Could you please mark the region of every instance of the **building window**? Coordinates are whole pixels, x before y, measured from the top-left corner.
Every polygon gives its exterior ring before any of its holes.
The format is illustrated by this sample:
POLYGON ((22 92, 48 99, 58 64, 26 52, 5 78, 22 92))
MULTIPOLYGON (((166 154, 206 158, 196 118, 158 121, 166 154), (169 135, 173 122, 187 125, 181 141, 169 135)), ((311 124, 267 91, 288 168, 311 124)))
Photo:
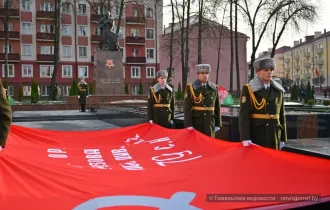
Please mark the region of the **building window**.
POLYGON ((133 15, 134 17, 138 17, 139 13, 137 8, 133 8, 133 15))
POLYGON ((62 68, 62 77, 65 78, 72 78, 72 65, 63 65, 62 68))
POLYGON ((33 77, 33 65, 24 65, 23 63, 22 68, 22 77, 33 77))
POLYGON ((50 24, 41 24, 40 27, 40 32, 43 33, 55 33, 54 26, 50 24))
POLYGON ((21 6, 22 10, 27 11, 31 11, 31 4, 32 4, 31 0, 21 0, 21 6))
POLYGON ((14 94, 14 86, 10 85, 8 87, 8 94, 11 96, 15 95, 14 94))
POLYGON ((79 47, 79 57, 87 57, 87 47, 83 46, 84 47, 79 47))
POLYGON ((137 95, 138 93, 138 85, 133 85, 132 88, 132 95, 137 95))
POLYGON ((323 47, 322 42, 320 45, 319 43, 319 48, 322 49, 323 47))
MULTIPOLYGON (((8 44, 7 47, 8 53, 13 53, 12 49, 12 45, 8 44)), ((7 45, 3 44, 3 54, 5 51, 5 46, 7 45)))
POLYGON ((42 2, 40 5, 40 10, 43 11, 47 11, 51 12, 54 11, 54 4, 50 2, 42 2))
POLYGON ((87 26, 79 26, 78 31, 78 35, 81 36, 87 36, 87 26))
POLYGON ((62 56, 65 57, 71 57, 71 50, 72 52, 71 48, 72 50, 71 46, 62 46, 62 56))
POLYGON ((44 55, 53 55, 54 53, 54 46, 41 46, 41 54, 44 55))
POLYGON ((154 49, 146 49, 147 51, 147 59, 154 59, 154 49))
POLYGON ((151 8, 147 8, 146 11, 146 17, 149 18, 153 18, 153 9, 151 8))
POLYGON ((29 22, 23 22, 22 25, 22 34, 32 34, 32 24, 29 22))
POLYGON ((41 65, 40 68, 40 77, 47 78, 51 77, 53 73, 54 67, 55 66, 49 65, 41 65))
POLYGON ((137 49, 133 48, 132 51, 132 56, 135 57, 139 57, 139 49, 137 49))
MULTIPOLYGON (((8 73, 8 77, 13 77, 15 76, 14 65, 15 64, 9 64, 7 65, 8 73)), ((2 77, 5 77, 5 64, 2 64, 2 77)))
POLYGON ((140 78, 140 67, 131 67, 131 78, 140 78))
POLYGON ((154 39, 154 29, 146 29, 146 39, 154 39))
POLYGON ((70 95, 70 91, 71 87, 69 86, 63 86, 62 89, 62 95, 65 96, 69 96, 70 95))
MULTIPOLYGON (((120 27, 118 35, 120 39, 124 38, 124 28, 122 27, 120 27)), ((115 27, 114 32, 116 32, 117 28, 116 29, 115 27)), ((133 37, 133 32, 132 35, 133 37)))
POLYGON ((31 96, 31 86, 23 86, 23 96, 31 96))
POLYGON ((78 66, 78 74, 79 78, 84 77, 84 78, 88 78, 88 66, 78 66))
POLYGON ((40 91, 42 96, 48 96, 50 91, 50 86, 42 86, 40 87, 41 91, 40 91))
POLYGON ((94 30, 94 35, 100 35, 100 28, 98 27, 97 26, 94 30))
POLYGON ((146 70, 146 77, 149 78, 155 78, 155 67, 147 67, 146 70))
POLYGON ((139 30, 137 29, 131 29, 132 38, 133 37, 138 37, 139 35, 139 30))
POLYGON ((71 25, 64 25, 61 27, 62 35, 63 36, 72 36, 71 29, 71 25))
POLYGON ((22 55, 25 56, 32 56, 32 45, 28 45, 24 44, 22 46, 22 55))
POLYGON ((122 57, 123 59, 124 55, 124 48, 121 47, 120 49, 122 57))
POLYGON ((86 4, 79 4, 78 7, 78 12, 81 16, 81 14, 86 14, 87 10, 86 8, 86 4))
POLYGON ((70 12, 71 7, 70 3, 63 3, 61 7, 62 7, 62 13, 66 13, 69 14, 70 12))

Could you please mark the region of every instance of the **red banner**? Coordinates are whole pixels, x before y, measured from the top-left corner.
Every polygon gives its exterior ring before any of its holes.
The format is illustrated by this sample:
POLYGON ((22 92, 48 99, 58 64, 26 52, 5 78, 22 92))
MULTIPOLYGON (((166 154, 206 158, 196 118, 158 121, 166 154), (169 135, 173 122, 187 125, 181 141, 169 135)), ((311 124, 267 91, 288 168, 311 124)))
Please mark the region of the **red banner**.
POLYGON ((210 138, 198 132, 185 129, 177 130, 165 129, 157 125, 141 124, 135 126, 110 130, 74 132, 41 130, 12 125, 6 148, 0 154, 0 209, 15 210, 31 209, 36 210, 56 210, 137 209, 186 210, 209 209, 233 209, 271 206, 301 204, 300 200, 308 200, 310 204, 321 199, 328 199, 330 195, 330 161, 328 160, 268 149, 253 145, 246 148, 240 143, 222 141, 210 138))

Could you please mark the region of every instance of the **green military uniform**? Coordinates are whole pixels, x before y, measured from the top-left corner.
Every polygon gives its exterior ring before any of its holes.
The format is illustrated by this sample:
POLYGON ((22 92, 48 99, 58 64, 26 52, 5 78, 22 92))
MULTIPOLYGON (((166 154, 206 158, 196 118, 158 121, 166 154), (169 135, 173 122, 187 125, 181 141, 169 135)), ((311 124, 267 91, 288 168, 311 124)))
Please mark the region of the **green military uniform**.
MULTIPOLYGON (((265 88, 264 82, 258 77, 256 77, 247 84, 243 86, 240 101, 239 123, 240 137, 242 141, 249 140, 258 145, 275 149, 280 149, 280 142, 287 142, 286 122, 284 106, 284 93, 285 91, 281 85, 274 80, 270 80, 270 86, 265 88)), ((275 65, 270 61, 272 63, 264 63, 256 70, 269 68, 269 65, 275 65)))
POLYGON ((6 142, 8 135, 10 127, 12 120, 12 112, 10 102, 7 97, 6 94, 5 90, 0 81, 0 146, 3 148, 5 148, 6 142))
POLYGON ((78 89, 79 101, 81 112, 86 112, 85 110, 85 106, 87 102, 87 98, 89 94, 88 85, 85 81, 82 81, 78 83, 78 89))
MULTIPOLYGON (((171 123, 173 123, 174 116, 175 112, 175 106, 174 108, 175 101, 174 97, 173 88, 171 87, 167 84, 163 87, 158 83, 151 87, 150 86, 148 97, 148 121, 152 121, 154 123, 166 128, 171 128, 171 123)), ((157 72, 157 76, 167 76, 167 72, 166 72, 162 70, 162 71, 157 72)))
POLYGON ((218 86, 209 81, 208 80, 204 88, 202 85, 202 82, 197 79, 191 84, 187 85, 185 89, 184 108, 184 118, 186 127, 192 127, 202 133, 211 137, 215 137, 215 127, 222 128, 222 123, 220 109, 220 105, 218 93, 218 86))

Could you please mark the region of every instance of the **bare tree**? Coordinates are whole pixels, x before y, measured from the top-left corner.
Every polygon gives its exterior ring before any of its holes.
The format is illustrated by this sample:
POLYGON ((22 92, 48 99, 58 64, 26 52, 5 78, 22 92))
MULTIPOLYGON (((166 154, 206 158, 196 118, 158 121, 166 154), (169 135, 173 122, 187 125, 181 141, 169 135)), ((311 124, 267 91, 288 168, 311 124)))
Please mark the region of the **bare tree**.
POLYGON ((236 65, 236 89, 237 87, 236 96, 239 97, 240 95, 240 76, 239 61, 238 44, 238 10, 237 3, 238 5, 238 0, 235 0, 235 49, 236 57, 235 55, 236 65))
POLYGON ((171 11, 172 19, 171 26, 170 43, 170 52, 169 59, 170 57, 169 64, 169 69, 171 72, 173 60, 173 45, 174 27, 175 17, 174 4, 173 0, 171 0, 171 11))
POLYGON ((317 5, 310 1, 301 0, 294 3, 295 4, 291 4, 278 10, 273 21, 273 23, 272 40, 273 45, 271 55, 270 57, 274 57, 277 46, 284 32, 288 25, 291 25, 295 30, 299 32, 302 24, 310 23, 314 23, 317 19, 317 5))
POLYGON ((198 0, 198 9, 199 7, 198 14, 198 60, 198 64, 201 64, 202 62, 202 34, 203 28, 202 30, 203 24, 203 14, 204 2, 205 4, 204 0, 198 0))
POLYGON ((185 67, 183 72, 182 73, 182 87, 186 88, 187 80, 189 65, 189 39, 190 33, 189 29, 190 23, 190 14, 191 0, 187 0, 187 12, 186 25, 185 30, 186 40, 185 57, 185 67))
POLYGON ((252 37, 251 36, 252 42, 252 48, 250 68, 251 72, 250 79, 254 79, 254 70, 252 66, 256 58, 256 53, 260 44, 261 40, 262 40, 267 29, 271 21, 278 11, 287 6, 293 4, 299 0, 258 0, 257 5, 253 13, 250 9, 254 7, 253 0, 243 0, 236 5, 240 8, 240 11, 248 22, 251 29, 252 37), (262 18, 260 24, 256 18, 262 18), (260 33, 258 33, 258 29, 260 29, 260 33))
POLYGON ((233 17, 232 13, 233 9, 233 0, 231 0, 229 1, 230 7, 230 50, 231 54, 230 63, 230 88, 229 92, 232 93, 233 89, 233 67, 234 57, 233 36, 233 17))

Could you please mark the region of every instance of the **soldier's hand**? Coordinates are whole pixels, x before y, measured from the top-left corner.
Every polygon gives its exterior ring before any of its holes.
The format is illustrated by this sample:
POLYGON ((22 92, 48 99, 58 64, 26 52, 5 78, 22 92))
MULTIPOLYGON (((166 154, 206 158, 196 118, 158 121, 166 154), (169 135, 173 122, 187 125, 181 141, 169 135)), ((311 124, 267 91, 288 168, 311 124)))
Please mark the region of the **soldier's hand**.
POLYGON ((251 143, 252 145, 252 141, 250 140, 244 140, 243 142, 242 140, 243 146, 248 147, 246 146, 250 146, 251 143))
POLYGON ((172 119, 170 122, 171 125, 174 123, 172 119))
POLYGON ((188 130, 194 130, 194 128, 192 127, 187 127, 188 130))
POLYGON ((78 96, 78 100, 80 97, 81 96, 78 96))
POLYGON ((220 129, 221 128, 216 126, 215 128, 215 132, 219 131, 220 129))
POLYGON ((280 150, 285 146, 284 142, 280 142, 280 150))
POLYGON ((149 122, 152 126, 153 122, 151 119, 149 122))
POLYGON ((2 150, 2 146, 0 146, 0 153, 2 150))

